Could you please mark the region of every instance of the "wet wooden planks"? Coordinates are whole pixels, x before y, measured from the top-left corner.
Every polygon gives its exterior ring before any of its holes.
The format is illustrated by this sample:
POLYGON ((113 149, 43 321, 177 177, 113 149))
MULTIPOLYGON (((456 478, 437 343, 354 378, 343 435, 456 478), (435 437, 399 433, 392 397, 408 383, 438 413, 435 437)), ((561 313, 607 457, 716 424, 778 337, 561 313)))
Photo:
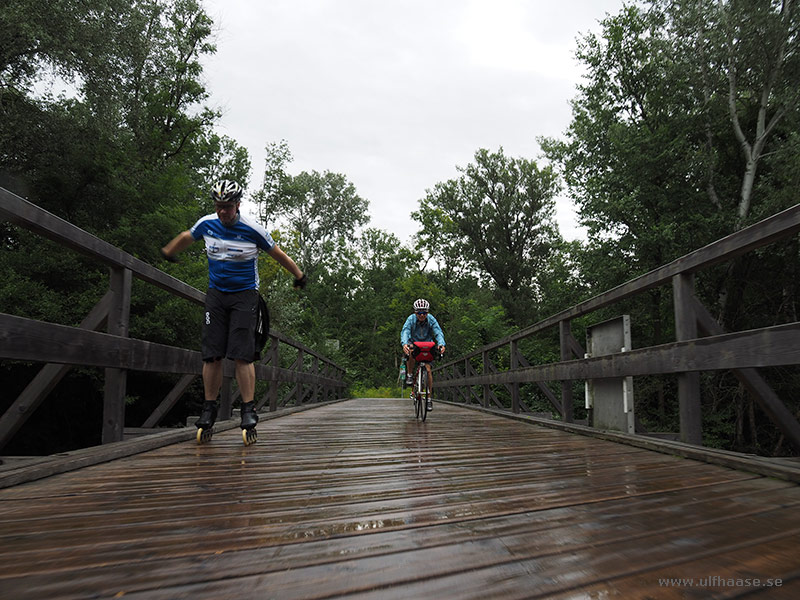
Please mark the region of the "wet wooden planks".
POLYGON ((425 424, 415 421, 409 401, 359 399, 261 423, 258 444, 244 449, 238 429, 218 434, 208 446, 185 442, 0 491, 0 598, 216 598, 512 598, 553 597, 686 598, 743 596, 796 597, 800 581, 800 485, 439 404, 425 424))

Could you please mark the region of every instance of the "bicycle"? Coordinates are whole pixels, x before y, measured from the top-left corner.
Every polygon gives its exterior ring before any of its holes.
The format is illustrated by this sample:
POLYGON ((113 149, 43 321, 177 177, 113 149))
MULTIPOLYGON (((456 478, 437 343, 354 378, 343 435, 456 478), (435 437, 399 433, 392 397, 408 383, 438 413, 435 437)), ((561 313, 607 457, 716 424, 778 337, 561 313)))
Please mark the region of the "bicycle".
POLYGON ((428 403, 432 401, 431 396, 431 391, 428 380, 426 365, 432 363, 435 359, 433 350, 435 346, 435 342, 417 342, 413 342, 414 349, 412 350, 416 363, 413 379, 412 390, 410 396, 413 401, 414 407, 415 417, 424 421, 426 420, 428 411, 428 403))

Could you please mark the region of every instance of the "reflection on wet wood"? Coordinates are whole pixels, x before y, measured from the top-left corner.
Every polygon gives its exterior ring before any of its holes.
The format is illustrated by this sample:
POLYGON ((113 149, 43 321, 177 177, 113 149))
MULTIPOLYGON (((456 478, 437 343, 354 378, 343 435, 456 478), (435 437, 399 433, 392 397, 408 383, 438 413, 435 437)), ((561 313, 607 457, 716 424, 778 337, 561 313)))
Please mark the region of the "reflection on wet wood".
POLYGON ((360 399, 261 423, 258 444, 244 449, 238 428, 216 435, 210 444, 181 443, 0 491, 0 598, 43 598, 282 598, 640 598, 731 597, 759 592, 765 597, 796 597, 800 583, 800 489, 799 485, 440 404, 423 424, 414 419, 409 401, 360 399))

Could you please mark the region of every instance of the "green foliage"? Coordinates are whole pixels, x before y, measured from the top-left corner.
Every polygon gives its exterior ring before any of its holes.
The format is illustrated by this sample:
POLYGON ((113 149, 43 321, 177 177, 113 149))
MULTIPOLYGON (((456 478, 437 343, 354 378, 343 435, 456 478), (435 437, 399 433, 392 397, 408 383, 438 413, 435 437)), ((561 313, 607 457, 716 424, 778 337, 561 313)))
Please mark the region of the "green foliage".
MULTIPOLYGON (((799 121, 800 57, 796 32, 800 19, 797 3, 773 3, 656 0, 640 5, 630 5, 603 21, 600 35, 587 35, 579 42, 577 57, 587 67, 587 75, 573 103, 573 117, 564 140, 541 139, 546 155, 558 166, 589 233, 589 243, 572 254, 582 279, 595 293, 611 288, 797 202, 788 190, 796 188, 800 158, 795 132, 799 121)), ((730 331, 796 319, 797 290, 795 285, 797 244, 788 244, 697 275, 697 295, 730 331)), ((668 290, 656 289, 615 306, 614 310, 631 314, 636 344, 643 347, 673 340, 672 297, 668 290)), ((739 426, 731 437, 730 418, 741 423, 752 407, 749 397, 738 411, 730 411, 738 385, 720 389, 717 377, 703 380, 704 410, 708 438, 737 449, 746 447, 747 428, 739 426), (720 395, 728 399, 727 405, 711 399, 720 395)), ((641 415, 656 424, 674 425, 665 406, 665 383, 642 386, 636 397, 641 415)), ((599 310, 597 321, 611 315, 599 310)), ((750 435, 755 440, 757 427, 752 426, 750 435)))
POLYGON ((345 252, 354 232, 369 221, 367 201, 358 196, 355 188, 343 174, 328 172, 302 172, 294 177, 285 172, 285 167, 292 159, 287 143, 283 141, 277 144, 270 144, 266 147, 267 155, 262 187, 254 195, 259 214, 265 222, 274 221, 281 224, 296 239, 301 267, 311 278, 324 268, 330 256, 345 252))
POLYGON ((361 398, 400 398, 405 396, 402 394, 400 386, 395 387, 366 388, 354 387, 351 393, 352 397, 361 398))
MULTIPOLYGON (((580 40, 576 55, 588 71, 573 103, 573 117, 564 139, 539 140, 552 167, 480 148, 456 179, 440 182, 428 191, 413 215, 419 226, 413 248, 404 247, 394 235, 368 227, 368 204, 344 174, 313 170, 290 176, 291 152, 287 141, 267 144, 262 183, 250 196, 276 241, 310 277, 305 291, 292 289, 292 278, 266 254, 258 259, 261 290, 270 308, 273 328, 317 350, 346 368, 353 395, 398 398, 399 334, 416 298, 427 298, 447 337, 449 359, 462 356, 793 204, 800 184, 800 62, 797 3, 777 3, 654 0, 627 7, 603 21, 601 33, 580 40), (560 175, 590 235, 587 243, 563 241, 553 220, 560 175)), ((212 129, 219 113, 208 105, 201 64, 213 51, 211 21, 196 0, 53 0, 7 0, 0 9, 0 185, 201 290, 207 285, 207 260, 200 243, 188 248, 178 264, 164 264, 157 249, 213 208, 207 191, 214 180, 231 177, 247 187, 252 167, 246 149, 212 129), (43 90, 56 77, 72 85, 74 93, 55 98, 43 90)), ((76 326, 108 289, 107 269, 12 225, 0 223, 0 311, 76 326)), ((730 331, 797 320, 800 291, 800 243, 793 239, 697 275, 696 293, 730 331)), ((103 380, 100 369, 74 369, 27 428, 37 430, 6 452, 55 452, 98 442, 103 380)), ((784 443, 736 382, 723 373, 703 377, 706 444, 770 454, 784 443)), ((139 281, 133 281, 130 334, 139 339, 197 349, 201 308, 139 281)), ((573 336, 582 341, 588 324, 630 313, 638 347, 674 341, 671 292, 660 288, 571 321, 573 336)), ((649 429, 675 431, 678 423, 674 377, 636 378, 637 414, 649 429)), ((146 417, 174 384, 174 375, 129 374, 127 415, 134 425, 146 417)), ((553 328, 519 343, 520 353, 531 365, 560 361, 559 333, 553 328)), ((2 412, 36 373, 35 365, 1 364, 2 412)), ((791 399, 800 382, 797 368, 780 368, 767 373, 779 396, 791 399)), ((168 416, 167 424, 181 423, 203 392, 199 381, 168 416)), ((552 404, 536 385, 526 384, 522 390, 533 410, 552 413, 552 404)), ((492 352, 493 365, 502 370, 510 364, 510 348, 504 346, 492 352)), ((583 417, 579 385, 574 385, 576 417, 583 417)), ((496 385, 498 401, 510 407, 510 393, 496 385)), ((296 356, 282 352, 279 365, 289 368, 296 356)), ((485 369, 480 354, 471 361, 476 373, 485 369)))
POLYGON ((495 291, 513 320, 530 319, 536 312, 530 309, 547 285, 539 275, 561 239, 553 220, 555 206, 554 198, 559 189, 556 175, 550 167, 539 168, 533 160, 508 158, 501 148, 494 154, 482 148, 475 152, 475 163, 457 169, 463 174, 460 178, 437 184, 422 201, 420 210, 411 215, 423 225, 419 243, 434 257, 441 257, 447 266, 459 255, 472 272, 487 276, 493 281, 495 291), (449 243, 448 249, 438 249, 449 243))
POLYGON ((483 346, 506 336, 511 330, 507 323, 505 312, 502 306, 496 305, 488 307, 480 305, 478 299, 457 297, 450 299, 447 303, 447 312, 448 316, 446 334, 450 356, 456 356, 460 353, 483 346))
MULTIPOLYGON (((211 180, 221 168, 244 179, 250 166, 247 153, 233 141, 218 137, 211 129, 218 114, 202 104, 208 96, 201 78, 201 59, 215 50, 209 42, 212 23, 194 0, 141 0, 134 2, 111 0, 38 2, 9 0, 0 9, 3 32, 0 51, 0 184, 51 212, 146 261, 161 261, 157 250, 178 231, 187 228, 202 212, 211 180), (73 93, 57 98, 42 90, 56 77, 72 85, 73 93)), ((3 225, 0 259, 0 311, 76 326, 108 289, 108 269, 24 230, 3 225)), ((198 345, 198 307, 136 281, 131 306, 131 336, 193 348, 198 345)), ((74 411, 88 420, 92 440, 99 429, 103 380, 93 370, 73 370, 48 398, 50 409, 79 399, 84 411, 74 411)), ((163 267, 201 290, 207 280, 204 256, 192 249, 181 264, 163 267)), ((82 434, 73 438, 46 428, 36 452, 51 452, 88 445, 82 434)), ((12 390, 11 380, 24 376, 3 370, 1 385, 12 390)), ((155 394, 157 376, 141 387, 155 394)), ((130 398, 146 398, 140 391, 130 389, 130 398)))

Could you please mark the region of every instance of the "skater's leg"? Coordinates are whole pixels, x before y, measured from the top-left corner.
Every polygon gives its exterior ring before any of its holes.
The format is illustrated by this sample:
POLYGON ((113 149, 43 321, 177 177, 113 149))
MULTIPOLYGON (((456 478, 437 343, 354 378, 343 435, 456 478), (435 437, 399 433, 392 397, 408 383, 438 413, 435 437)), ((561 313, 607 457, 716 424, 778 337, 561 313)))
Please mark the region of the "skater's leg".
POLYGON ((205 401, 216 401, 222 384, 223 376, 222 360, 203 362, 203 369, 202 373, 203 377, 205 401))
POLYGON ((218 408, 217 396, 221 387, 223 373, 221 360, 209 361, 203 363, 203 372, 204 394, 205 398, 199 419, 196 423, 198 430, 198 442, 205 442, 211 440, 212 428, 216 420, 218 408))
POLYGON ((254 428, 258 421, 258 417, 255 411, 254 397, 255 387, 255 370, 252 362, 240 360, 236 360, 236 376, 242 398, 241 411, 241 428, 249 430, 254 428))
POLYGON ((243 403, 253 402, 255 390, 255 372, 254 363, 237 359, 235 362, 235 375, 243 403))

